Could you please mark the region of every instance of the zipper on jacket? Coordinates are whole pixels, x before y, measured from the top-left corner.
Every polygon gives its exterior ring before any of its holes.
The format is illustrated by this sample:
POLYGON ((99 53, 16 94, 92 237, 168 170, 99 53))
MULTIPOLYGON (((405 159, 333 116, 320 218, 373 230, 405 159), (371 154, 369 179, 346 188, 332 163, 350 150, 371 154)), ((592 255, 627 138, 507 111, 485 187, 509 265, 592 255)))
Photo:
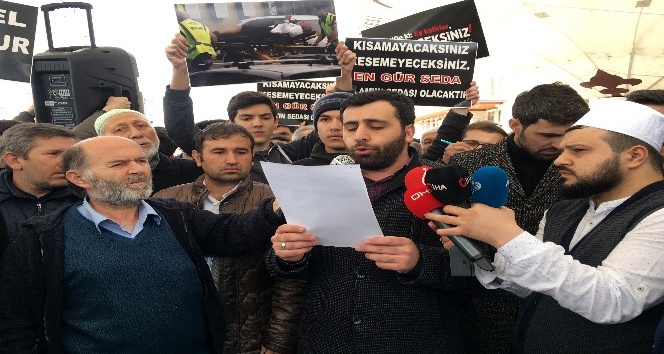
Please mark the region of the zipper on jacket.
POLYGON ((41 202, 36 204, 37 208, 37 215, 43 215, 43 210, 41 202))

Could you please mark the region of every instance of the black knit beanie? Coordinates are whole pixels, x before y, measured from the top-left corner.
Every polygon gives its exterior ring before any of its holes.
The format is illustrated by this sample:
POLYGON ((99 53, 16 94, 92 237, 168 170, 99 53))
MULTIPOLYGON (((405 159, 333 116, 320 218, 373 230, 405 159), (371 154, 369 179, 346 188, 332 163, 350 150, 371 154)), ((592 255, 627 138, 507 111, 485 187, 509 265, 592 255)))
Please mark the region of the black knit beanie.
POLYGON ((315 130, 317 127, 317 121, 320 115, 326 111, 335 110, 339 110, 343 101, 353 94, 346 92, 335 92, 321 97, 314 103, 313 114, 313 123, 315 130))

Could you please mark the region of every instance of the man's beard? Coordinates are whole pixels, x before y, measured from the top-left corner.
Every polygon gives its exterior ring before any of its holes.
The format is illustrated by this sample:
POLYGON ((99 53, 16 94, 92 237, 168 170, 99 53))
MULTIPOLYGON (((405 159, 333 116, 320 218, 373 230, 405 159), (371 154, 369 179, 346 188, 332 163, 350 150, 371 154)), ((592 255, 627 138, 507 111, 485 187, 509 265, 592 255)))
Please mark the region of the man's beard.
POLYGON ((600 167, 590 175, 581 177, 569 169, 563 166, 559 167, 560 170, 563 170, 573 175, 577 180, 575 183, 567 185, 563 184, 560 190, 561 197, 565 199, 578 198, 588 198, 605 192, 615 187, 622 181, 623 177, 619 170, 620 164, 619 155, 616 155, 605 163, 599 165, 600 167))
POLYGON ((124 181, 118 182, 110 180, 103 180, 99 179, 93 174, 86 170, 86 175, 93 187, 93 189, 86 191, 91 198, 108 205, 121 207, 139 205, 143 199, 148 198, 152 193, 152 181, 150 177, 142 174, 136 174, 128 176, 124 181), (142 181, 147 182, 141 186, 132 186, 131 183, 142 181))
POLYGON ((405 137, 406 135, 405 131, 397 138, 388 142, 383 146, 381 147, 364 143, 359 143, 355 146, 364 146, 373 150, 373 154, 364 156, 365 155, 358 155, 354 153, 354 149, 349 149, 349 154, 357 164, 358 163, 362 169, 372 171, 377 171, 385 169, 393 165, 399 157, 406 145, 405 137))
POLYGON ((160 140, 158 139, 156 139, 156 141, 150 149, 144 150, 144 154, 145 153, 148 160, 152 160, 157 153, 159 152, 160 140))

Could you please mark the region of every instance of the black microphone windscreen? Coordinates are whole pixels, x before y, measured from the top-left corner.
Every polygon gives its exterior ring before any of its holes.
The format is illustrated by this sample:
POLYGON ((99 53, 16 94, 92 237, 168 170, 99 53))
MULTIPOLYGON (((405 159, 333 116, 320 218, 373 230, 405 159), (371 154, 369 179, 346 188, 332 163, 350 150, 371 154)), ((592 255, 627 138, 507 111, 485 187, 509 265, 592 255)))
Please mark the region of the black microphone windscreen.
POLYGON ((459 205, 468 202, 471 196, 471 191, 468 185, 469 175, 468 171, 464 167, 453 165, 449 165, 443 167, 433 168, 427 171, 424 179, 428 189, 435 198, 447 205, 459 205))

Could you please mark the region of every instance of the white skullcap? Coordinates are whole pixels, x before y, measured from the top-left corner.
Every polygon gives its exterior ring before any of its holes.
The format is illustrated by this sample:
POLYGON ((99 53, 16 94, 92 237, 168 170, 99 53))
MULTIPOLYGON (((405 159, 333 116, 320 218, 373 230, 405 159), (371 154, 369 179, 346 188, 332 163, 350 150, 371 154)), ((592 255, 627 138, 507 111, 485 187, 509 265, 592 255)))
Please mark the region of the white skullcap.
POLYGON ((574 124, 576 126, 580 125, 598 128, 627 135, 641 140, 659 151, 664 144, 664 115, 645 105, 627 101, 607 99, 601 99, 593 102, 589 111, 574 124))
POLYGON ((141 117, 145 119, 149 123, 149 119, 142 113, 134 110, 128 109, 113 109, 104 113, 97 118, 94 125, 95 130, 97 135, 101 135, 101 131, 103 126, 106 122, 108 120, 114 116, 125 113, 131 113, 141 117))

